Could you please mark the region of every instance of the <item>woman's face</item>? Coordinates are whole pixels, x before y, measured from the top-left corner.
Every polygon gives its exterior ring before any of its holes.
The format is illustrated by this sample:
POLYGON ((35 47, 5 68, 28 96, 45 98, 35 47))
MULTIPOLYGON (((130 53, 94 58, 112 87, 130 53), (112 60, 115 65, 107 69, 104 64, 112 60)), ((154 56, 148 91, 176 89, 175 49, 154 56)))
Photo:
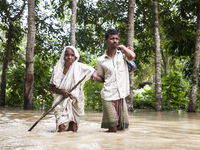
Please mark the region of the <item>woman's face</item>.
POLYGON ((72 49, 67 48, 65 52, 65 56, 64 57, 65 63, 67 63, 72 64, 76 59, 74 52, 72 49))

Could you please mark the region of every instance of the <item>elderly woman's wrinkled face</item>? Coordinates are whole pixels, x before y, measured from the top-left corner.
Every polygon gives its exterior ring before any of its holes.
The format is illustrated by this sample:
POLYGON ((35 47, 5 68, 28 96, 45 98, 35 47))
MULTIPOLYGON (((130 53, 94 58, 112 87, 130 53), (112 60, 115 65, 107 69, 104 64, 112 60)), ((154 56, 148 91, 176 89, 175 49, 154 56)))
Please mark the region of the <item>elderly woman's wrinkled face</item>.
POLYGON ((76 59, 74 52, 72 49, 67 48, 65 52, 65 54, 64 59, 66 63, 68 63, 72 64, 76 59))

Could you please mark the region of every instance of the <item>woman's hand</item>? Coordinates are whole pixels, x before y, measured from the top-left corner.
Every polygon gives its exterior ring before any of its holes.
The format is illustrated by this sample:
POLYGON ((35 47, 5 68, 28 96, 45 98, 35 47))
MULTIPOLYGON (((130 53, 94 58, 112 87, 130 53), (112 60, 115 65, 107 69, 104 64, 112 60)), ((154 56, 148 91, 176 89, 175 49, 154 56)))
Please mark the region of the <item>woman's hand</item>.
POLYGON ((70 92, 66 91, 68 90, 60 89, 56 88, 55 85, 51 84, 49 86, 49 90, 57 94, 59 94, 63 95, 64 98, 66 98, 70 96, 71 96, 70 92))
POLYGON ((95 82, 97 80, 98 74, 96 70, 95 70, 91 77, 91 82, 95 82))
POLYGON ((99 73, 95 70, 91 77, 91 82, 95 82, 96 81, 100 83, 104 83, 104 79, 97 74, 99 73))
POLYGON ((64 98, 68 98, 67 97, 71 96, 71 92, 70 94, 67 90, 60 89, 60 91, 64 98))

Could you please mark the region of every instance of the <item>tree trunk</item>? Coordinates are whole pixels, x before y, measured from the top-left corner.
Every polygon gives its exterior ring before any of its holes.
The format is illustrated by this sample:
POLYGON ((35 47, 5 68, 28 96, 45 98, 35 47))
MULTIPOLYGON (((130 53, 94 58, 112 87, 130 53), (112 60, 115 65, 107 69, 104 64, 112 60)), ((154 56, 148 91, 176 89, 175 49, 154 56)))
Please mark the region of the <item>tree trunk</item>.
POLYGON ((161 51, 162 57, 164 65, 163 67, 164 69, 164 74, 166 77, 169 73, 169 59, 166 53, 166 56, 162 50, 161 51))
POLYGON ((71 46, 74 46, 75 48, 75 26, 76 20, 77 6, 77 1, 76 0, 72 0, 72 13, 70 27, 71 28, 70 31, 71 29, 70 34, 70 38, 71 46))
POLYGON ((197 5, 197 26, 196 33, 195 50, 194 59, 192 75, 192 87, 190 95, 190 100, 188 108, 188 112, 195 112, 196 110, 196 106, 197 90, 198 86, 199 70, 199 65, 200 49, 200 2, 198 2, 197 5))
MULTIPOLYGON (((133 41, 134 43, 134 14, 135 4, 135 0, 129 0, 128 9, 128 15, 127 30, 127 46, 131 46, 131 50, 135 49, 133 48, 134 44, 133 41)), ((133 90, 134 78, 134 74, 133 72, 129 74, 130 91, 130 94, 126 99, 127 106, 129 111, 133 111, 133 90)))
POLYGON ((3 65, 2 76, 1 90, 0 101, 0 105, 3 106, 5 105, 5 101, 6 85, 6 74, 8 66, 9 60, 10 60, 11 50, 12 41, 13 33, 13 25, 11 21, 9 27, 8 36, 7 47, 6 54, 3 65))
POLYGON ((158 111, 162 111, 162 92, 161 75, 161 62, 160 45, 160 39, 159 28, 158 11, 158 0, 154 0, 154 30, 155 46, 155 110, 158 111))
POLYGON ((33 60, 34 54, 35 34, 35 0, 28 0, 28 31, 26 53, 26 76, 25 80, 24 95, 24 109, 33 109, 33 92, 34 74, 34 64, 33 60))

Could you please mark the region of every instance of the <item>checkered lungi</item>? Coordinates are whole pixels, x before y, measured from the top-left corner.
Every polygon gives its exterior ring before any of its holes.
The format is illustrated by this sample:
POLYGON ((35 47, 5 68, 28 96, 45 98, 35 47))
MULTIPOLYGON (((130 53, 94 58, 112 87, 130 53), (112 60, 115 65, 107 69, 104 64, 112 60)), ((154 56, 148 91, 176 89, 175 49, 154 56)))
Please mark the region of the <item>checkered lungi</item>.
POLYGON ((125 99, 122 99, 114 101, 107 101, 102 99, 103 111, 103 116, 102 121, 101 128, 106 128, 113 127, 117 126, 118 130, 121 130, 125 128, 128 128, 129 124, 129 121, 127 107, 125 99))

